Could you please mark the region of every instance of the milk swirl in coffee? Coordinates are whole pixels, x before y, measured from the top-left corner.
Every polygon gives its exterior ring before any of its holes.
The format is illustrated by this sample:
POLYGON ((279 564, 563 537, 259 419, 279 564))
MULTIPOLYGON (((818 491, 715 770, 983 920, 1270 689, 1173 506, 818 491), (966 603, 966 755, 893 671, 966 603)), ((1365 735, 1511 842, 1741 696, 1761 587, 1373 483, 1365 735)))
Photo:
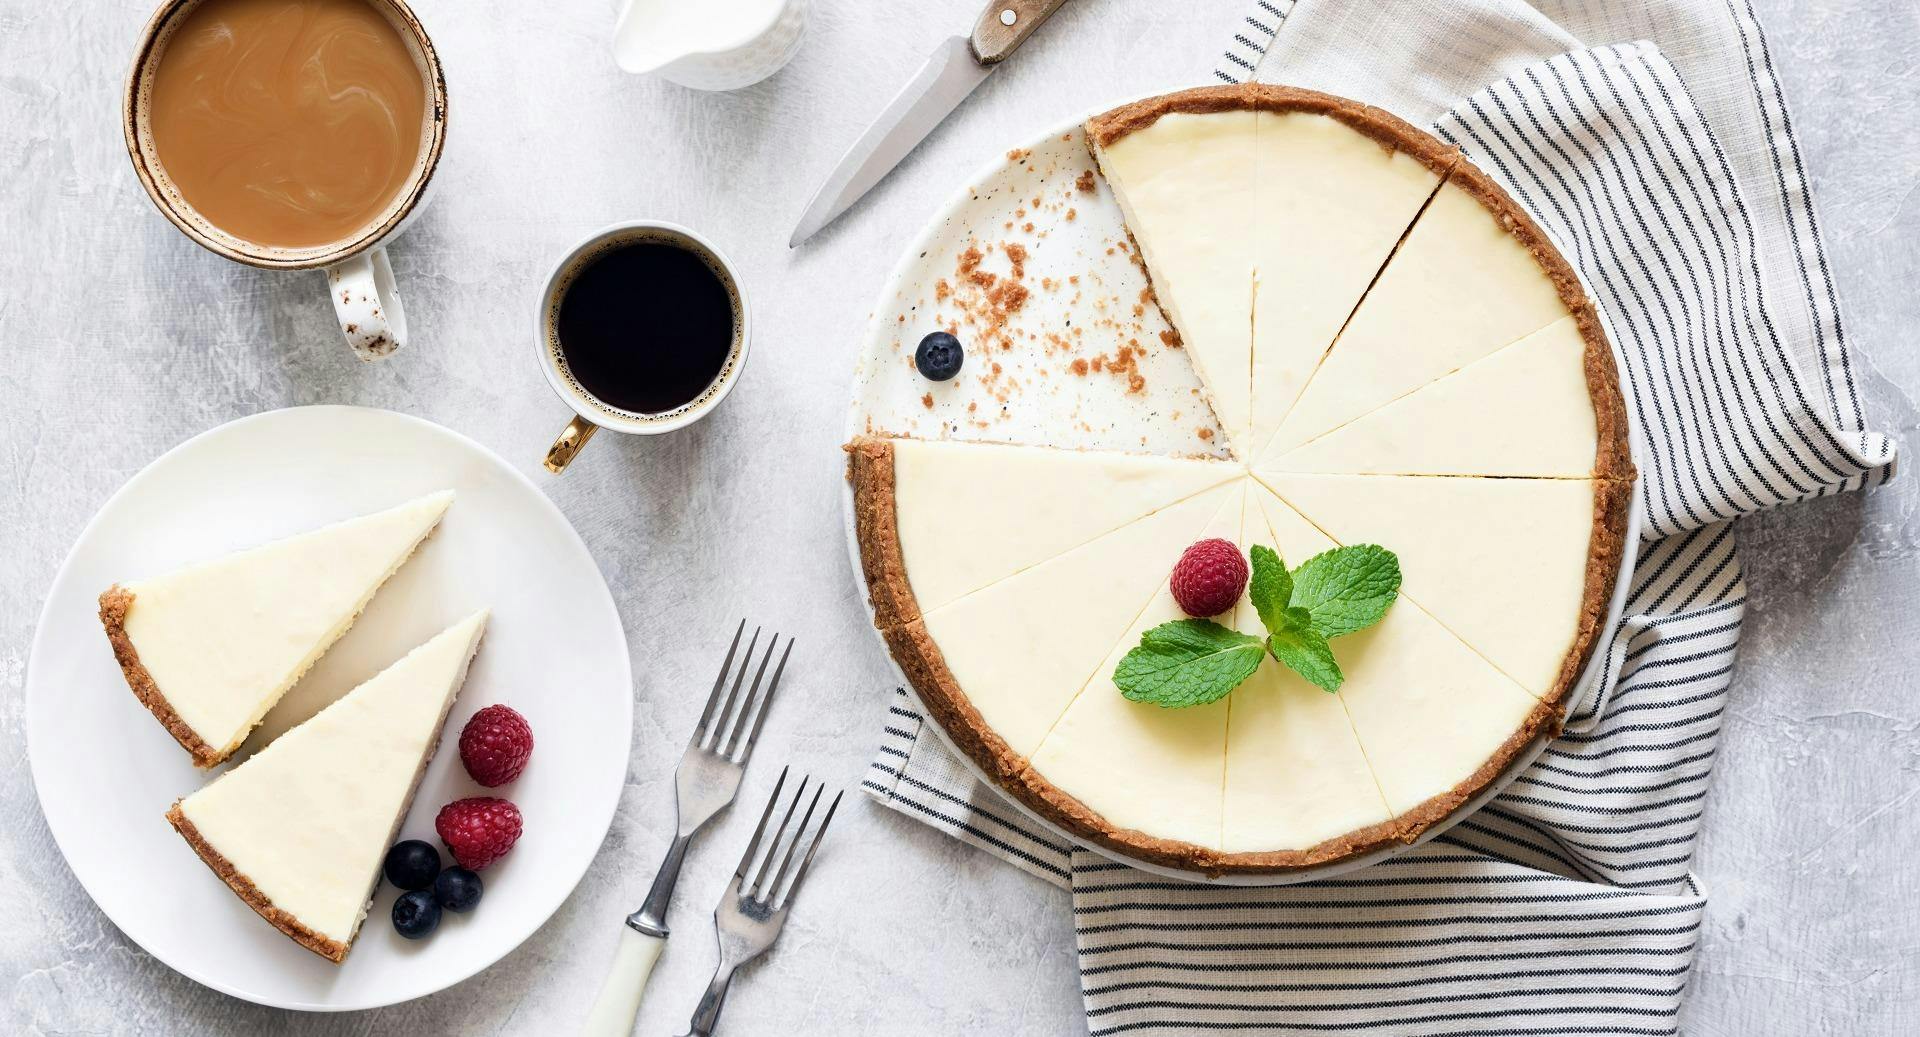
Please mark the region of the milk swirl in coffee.
POLYGON ((208 221, 231 235, 273 248, 308 248, 345 240, 377 219, 412 180, 422 148, 427 87, 418 61, 399 29, 369 0, 206 0, 187 13, 165 43, 153 80, 149 112, 155 152, 179 194, 208 221))

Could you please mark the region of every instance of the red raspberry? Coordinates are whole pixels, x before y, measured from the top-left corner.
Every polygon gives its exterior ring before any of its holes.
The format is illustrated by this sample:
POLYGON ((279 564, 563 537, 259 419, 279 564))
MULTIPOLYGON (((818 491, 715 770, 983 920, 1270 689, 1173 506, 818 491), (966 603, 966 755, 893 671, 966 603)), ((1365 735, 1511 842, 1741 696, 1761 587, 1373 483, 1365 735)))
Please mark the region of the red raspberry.
POLYGON ((522 816, 516 806, 503 798, 475 797, 449 803, 440 810, 435 821, 435 830, 459 865, 475 871, 484 869, 508 852, 521 836, 523 828, 522 816))
POLYGON ((489 705, 475 713, 464 726, 458 740, 459 755, 469 775, 480 785, 492 788, 511 782, 520 775, 530 756, 534 743, 530 726, 521 714, 505 705, 489 705))
POLYGON ((1246 588, 1249 577, 1248 564, 1236 546, 1225 539, 1209 538, 1198 542, 1186 549, 1172 571, 1169 585, 1176 602, 1184 612, 1193 617, 1214 617, 1231 610, 1246 588))

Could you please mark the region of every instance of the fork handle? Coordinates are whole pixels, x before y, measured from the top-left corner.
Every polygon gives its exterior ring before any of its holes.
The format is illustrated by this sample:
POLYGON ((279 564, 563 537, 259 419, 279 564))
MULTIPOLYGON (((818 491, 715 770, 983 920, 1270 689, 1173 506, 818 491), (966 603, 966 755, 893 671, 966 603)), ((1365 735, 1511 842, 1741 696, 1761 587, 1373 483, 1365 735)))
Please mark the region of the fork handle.
POLYGON ((664 946, 664 938, 643 933, 630 926, 622 926, 621 942, 607 976, 581 1031, 583 1037, 629 1037, 633 1030, 646 984, 664 946))
POLYGON ((713 977, 697 1006, 690 1022, 688 1032, 680 1037, 711 1037, 736 968, 733 963, 723 960, 717 968, 713 977))

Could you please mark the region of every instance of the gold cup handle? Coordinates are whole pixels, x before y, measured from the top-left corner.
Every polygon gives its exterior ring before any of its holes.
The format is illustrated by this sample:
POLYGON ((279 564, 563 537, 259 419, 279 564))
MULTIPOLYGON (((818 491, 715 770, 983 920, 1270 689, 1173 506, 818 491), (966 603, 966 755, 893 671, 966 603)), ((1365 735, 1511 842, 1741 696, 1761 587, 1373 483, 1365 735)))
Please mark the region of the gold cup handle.
POLYGON ((544 468, 557 475, 564 470, 598 430, 599 426, 576 414, 549 449, 544 460, 544 468))

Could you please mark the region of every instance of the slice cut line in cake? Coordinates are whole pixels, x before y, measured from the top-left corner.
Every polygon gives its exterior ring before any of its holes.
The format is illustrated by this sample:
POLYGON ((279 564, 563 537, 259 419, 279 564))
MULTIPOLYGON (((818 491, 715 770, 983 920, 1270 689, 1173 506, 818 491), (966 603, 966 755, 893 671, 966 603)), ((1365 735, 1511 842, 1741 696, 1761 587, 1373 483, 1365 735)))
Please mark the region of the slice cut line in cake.
POLYGON ((981 443, 914 440, 864 436, 849 446, 856 527, 878 625, 901 624, 1080 546, 1140 518, 1239 476, 1240 466, 1217 461, 981 443))
POLYGON ((484 632, 489 614, 483 610, 454 624, 224 774, 174 804, 166 818, 210 868, 248 906, 303 947, 335 963, 344 960, 365 917, 387 851, 403 820, 484 632))
POLYGON ((1273 87, 1262 95, 1273 107, 1257 112, 1255 171, 1255 291, 1251 439, 1241 456, 1246 459, 1272 436, 1369 287, 1454 164, 1458 156, 1379 109, 1273 87))
POLYGON ((937 645, 945 686, 957 688, 962 698, 1017 756, 1032 752, 1167 577, 1179 556, 1223 509, 1237 510, 1243 482, 1237 480, 1165 508, 1073 550, 935 610, 896 635, 937 645))
MULTIPOLYGON (((1116 667, 1152 627, 1186 618, 1162 577, 1150 603, 1110 651, 1032 755, 1032 767, 1053 786, 1078 801, 1092 837, 1103 838, 1124 851, 1138 848, 1110 841, 1115 831, 1150 832, 1172 854, 1182 853, 1176 842, 1217 850, 1220 830, 1220 779, 1228 705, 1226 701, 1175 709, 1127 700, 1112 679, 1116 667)), ((1195 540, 1218 537, 1239 544, 1245 489, 1241 485, 1195 540)))
POLYGON ((1372 285, 1269 442, 1253 458, 1262 467, 1296 447, 1523 338, 1586 305, 1572 269, 1552 251, 1543 232, 1482 173, 1463 162, 1456 165, 1372 285))
POLYGON ((1382 543, 1398 554, 1403 575, 1402 593, 1533 695, 1556 704, 1566 695, 1590 654, 1611 593, 1624 534, 1628 484, 1605 480, 1516 479, 1266 473, 1260 476, 1286 502, 1338 543, 1382 543))
POLYGON ((411 556, 437 525, 455 496, 445 490, 388 509, 149 578, 115 585, 100 596, 100 618, 130 688, 201 768, 214 766, 232 754, 271 708, 353 624, 378 590, 411 556))
POLYGON ((1264 470, 1301 473, 1586 478, 1622 471, 1628 462, 1616 424, 1624 419, 1617 411, 1596 409, 1595 401, 1612 397, 1590 389, 1589 341, 1576 317, 1570 316, 1273 459, 1264 470))

